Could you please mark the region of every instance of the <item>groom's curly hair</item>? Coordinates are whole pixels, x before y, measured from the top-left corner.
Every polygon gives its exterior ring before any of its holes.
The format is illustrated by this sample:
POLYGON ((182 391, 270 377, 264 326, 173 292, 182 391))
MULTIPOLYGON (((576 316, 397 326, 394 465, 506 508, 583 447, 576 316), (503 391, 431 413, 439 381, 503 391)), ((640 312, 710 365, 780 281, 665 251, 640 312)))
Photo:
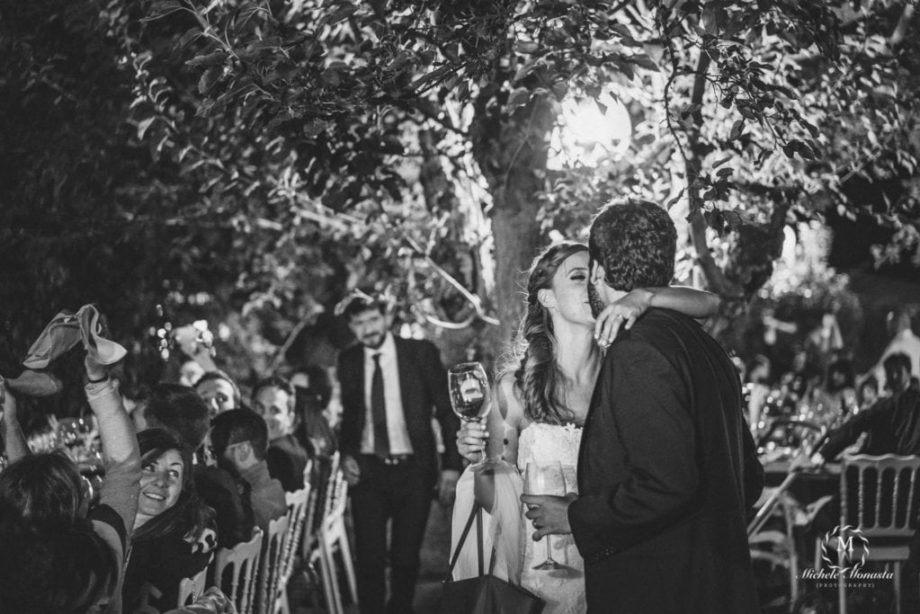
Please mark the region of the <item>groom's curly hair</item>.
POLYGON ((606 283, 614 289, 628 292, 636 288, 669 286, 674 274, 677 235, 675 226, 665 209, 651 202, 637 199, 628 200, 609 204, 596 216, 591 226, 588 249, 592 263, 597 262, 604 267, 606 283))

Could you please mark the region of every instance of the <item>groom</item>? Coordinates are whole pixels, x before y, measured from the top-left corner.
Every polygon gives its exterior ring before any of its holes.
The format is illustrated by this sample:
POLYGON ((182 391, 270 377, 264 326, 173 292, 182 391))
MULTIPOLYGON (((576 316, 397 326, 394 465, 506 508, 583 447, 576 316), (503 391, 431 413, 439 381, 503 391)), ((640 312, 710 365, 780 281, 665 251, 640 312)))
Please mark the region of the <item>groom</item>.
MULTIPOLYGON (((589 612, 734 614, 759 613, 746 535, 745 514, 761 492, 764 477, 742 414, 740 383, 732 363, 716 342, 691 318, 670 310, 650 309, 630 330, 621 332, 606 354, 583 432, 578 464, 579 497, 523 496, 539 538, 552 533, 572 533, 584 560, 589 612)), ((651 203, 633 200, 604 208, 594 221, 590 233, 591 281, 587 291, 595 314, 634 288, 668 286, 673 276, 677 232, 666 210, 651 203)))

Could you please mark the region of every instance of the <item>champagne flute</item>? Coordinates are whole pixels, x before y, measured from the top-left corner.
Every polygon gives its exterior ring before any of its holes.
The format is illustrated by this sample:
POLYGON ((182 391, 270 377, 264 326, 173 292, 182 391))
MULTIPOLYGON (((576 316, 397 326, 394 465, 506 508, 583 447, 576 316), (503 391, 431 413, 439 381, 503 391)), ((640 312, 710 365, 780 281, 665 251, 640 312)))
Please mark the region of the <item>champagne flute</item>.
MULTIPOLYGON (((565 496, 566 492, 565 475, 560 462, 548 462, 544 464, 529 462, 525 468, 525 493, 533 495, 548 495, 565 496)), ((547 556, 546 560, 533 567, 534 570, 549 571, 564 569, 568 567, 556 561, 552 557, 551 535, 545 535, 547 556)))
MULTIPOLYGON (((452 408, 455 414, 462 420, 466 422, 481 422, 488 414, 491 408, 489 396, 489 382, 482 364, 478 362, 459 363, 448 370, 448 383, 452 408)), ((486 455, 484 451, 480 463, 484 461, 486 455)))

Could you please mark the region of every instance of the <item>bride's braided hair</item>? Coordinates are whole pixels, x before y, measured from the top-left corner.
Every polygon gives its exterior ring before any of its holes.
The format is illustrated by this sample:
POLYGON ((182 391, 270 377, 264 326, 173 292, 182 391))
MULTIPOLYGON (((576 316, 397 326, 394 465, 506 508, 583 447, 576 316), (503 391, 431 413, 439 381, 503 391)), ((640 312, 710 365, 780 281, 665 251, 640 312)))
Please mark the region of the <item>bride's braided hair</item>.
POLYGON ((515 393, 522 395, 524 410, 528 418, 534 421, 555 424, 563 424, 573 419, 572 412, 560 404, 557 392, 558 371, 555 360, 555 347, 556 341, 549 312, 538 300, 539 290, 551 288, 553 278, 560 265, 570 256, 588 249, 585 245, 570 241, 562 241, 550 246, 534 259, 528 274, 526 304, 526 311, 517 334, 512 361, 506 372, 514 369, 515 393))

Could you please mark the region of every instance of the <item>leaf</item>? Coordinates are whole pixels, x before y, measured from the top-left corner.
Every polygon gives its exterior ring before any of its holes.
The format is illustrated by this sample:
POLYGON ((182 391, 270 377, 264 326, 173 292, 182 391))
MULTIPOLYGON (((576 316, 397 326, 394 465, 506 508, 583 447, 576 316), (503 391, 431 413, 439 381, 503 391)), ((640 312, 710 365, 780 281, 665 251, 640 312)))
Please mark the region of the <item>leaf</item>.
POLYGON ((613 60, 614 63, 620 71, 622 73, 629 79, 633 79, 635 75, 633 67, 628 63, 624 61, 618 60, 613 60))
POLYGON ((541 48, 536 42, 528 41, 516 41, 514 45, 514 49, 518 52, 524 54, 532 54, 537 52, 541 48))
POLYGON ((537 65, 537 59, 530 59, 524 63, 514 76, 513 82, 517 82, 520 81, 533 72, 537 65))
POLYGON ((741 135, 745 125, 745 119, 739 119, 734 122, 730 131, 729 139, 734 140, 738 139, 741 135))
POLYGON ((715 161, 712 166, 713 168, 717 168, 731 160, 733 157, 732 153, 728 155, 715 161))
POLYGON ((627 61, 637 65, 648 70, 655 71, 659 71, 658 65, 646 54, 639 54, 637 55, 626 58, 627 61))
POLYGON ((137 137, 139 140, 143 140, 144 136, 149 128, 156 119, 156 115, 143 120, 138 123, 137 132, 137 137))
POLYGON ((529 101, 531 93, 525 88, 518 88, 512 92, 508 99, 508 105, 510 111, 524 105, 529 101))
POLYGON ((218 81, 222 72, 222 67, 211 67, 203 73, 198 83, 198 90, 200 94, 205 94, 209 92, 218 81))
POLYGON ((186 65, 190 67, 205 66, 214 66, 223 64, 227 57, 225 51, 218 51, 208 54, 199 55, 187 61, 186 65))

